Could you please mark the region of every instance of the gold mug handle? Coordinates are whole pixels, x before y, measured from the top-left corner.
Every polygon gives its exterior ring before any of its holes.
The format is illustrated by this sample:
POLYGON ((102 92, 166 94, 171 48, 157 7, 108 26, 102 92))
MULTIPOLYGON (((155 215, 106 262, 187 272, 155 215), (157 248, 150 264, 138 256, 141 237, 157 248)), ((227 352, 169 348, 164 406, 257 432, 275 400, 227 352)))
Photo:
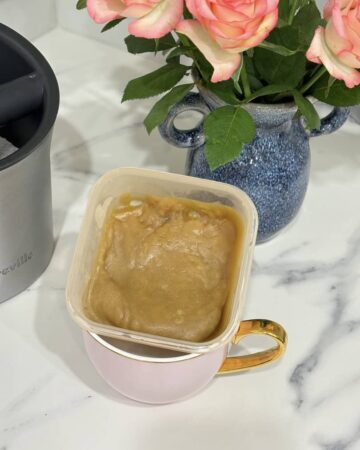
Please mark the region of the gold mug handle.
POLYGON ((246 336, 254 334, 265 335, 270 337, 275 340, 276 346, 269 349, 251 354, 231 357, 227 357, 220 368, 218 373, 221 374, 238 372, 261 366, 275 361, 282 356, 285 351, 287 344, 287 334, 283 327, 275 322, 263 319, 257 319, 255 320, 247 320, 241 322, 237 332, 232 341, 233 344, 238 344, 240 340, 246 336))

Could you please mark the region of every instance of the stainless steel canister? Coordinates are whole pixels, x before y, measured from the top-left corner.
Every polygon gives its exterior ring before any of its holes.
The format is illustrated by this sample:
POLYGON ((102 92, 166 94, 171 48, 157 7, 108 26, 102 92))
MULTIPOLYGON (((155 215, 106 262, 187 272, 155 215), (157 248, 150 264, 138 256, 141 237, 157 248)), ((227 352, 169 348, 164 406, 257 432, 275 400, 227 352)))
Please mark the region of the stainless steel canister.
POLYGON ((0 136, 13 144, 19 150, 0 160, 0 302, 5 300, 24 290, 42 273, 49 263, 53 250, 53 237, 50 156, 50 148, 52 131, 59 107, 59 93, 57 81, 51 68, 39 51, 23 37, 0 23, 0 136))

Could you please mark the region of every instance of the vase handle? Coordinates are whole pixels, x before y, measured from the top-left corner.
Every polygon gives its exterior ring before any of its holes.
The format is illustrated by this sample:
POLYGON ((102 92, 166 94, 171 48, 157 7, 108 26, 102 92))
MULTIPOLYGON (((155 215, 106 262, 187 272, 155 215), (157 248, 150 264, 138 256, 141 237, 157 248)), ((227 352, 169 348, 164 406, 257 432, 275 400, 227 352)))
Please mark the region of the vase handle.
POLYGON ((201 96, 197 93, 190 92, 179 102, 171 108, 165 120, 159 127, 159 131, 162 137, 170 144, 181 148, 194 149, 204 144, 205 140, 205 136, 203 130, 203 125, 205 117, 211 112, 209 108, 201 96), (176 117, 180 114, 187 111, 197 111, 203 114, 203 118, 197 126, 188 130, 179 130, 174 124, 176 117))
POLYGON ((310 137, 315 137, 332 133, 339 129, 346 121, 350 113, 350 108, 340 107, 335 107, 328 115, 321 120, 320 129, 314 129, 310 131, 310 137))

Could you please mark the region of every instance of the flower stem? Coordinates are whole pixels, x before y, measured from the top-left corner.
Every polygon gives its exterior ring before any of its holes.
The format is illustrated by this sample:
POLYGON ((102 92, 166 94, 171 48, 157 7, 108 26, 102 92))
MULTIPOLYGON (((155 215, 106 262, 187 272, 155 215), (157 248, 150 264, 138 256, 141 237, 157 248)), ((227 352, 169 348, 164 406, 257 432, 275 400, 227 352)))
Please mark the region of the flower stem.
POLYGON ((314 74, 310 79, 300 90, 301 93, 303 94, 325 73, 326 73, 327 70, 325 66, 320 66, 320 67, 314 74))
POLYGON ((240 77, 242 84, 245 98, 249 97, 251 95, 251 91, 249 83, 245 65, 245 62, 244 62, 240 73, 240 77))
POLYGON ((290 11, 288 20, 288 24, 291 25, 293 21, 298 5, 298 0, 292 0, 291 8, 290 11))

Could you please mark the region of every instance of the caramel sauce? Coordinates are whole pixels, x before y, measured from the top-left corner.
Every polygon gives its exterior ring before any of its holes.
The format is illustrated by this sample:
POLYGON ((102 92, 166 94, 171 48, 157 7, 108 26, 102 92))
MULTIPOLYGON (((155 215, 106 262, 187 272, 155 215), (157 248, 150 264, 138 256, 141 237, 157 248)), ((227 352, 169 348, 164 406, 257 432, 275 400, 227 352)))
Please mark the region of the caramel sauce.
POLYGON ((178 198, 147 196, 134 198, 129 195, 120 198, 117 205, 110 213, 104 227, 93 275, 85 302, 85 312, 89 319, 97 322, 131 330, 190 341, 201 342, 213 335, 220 323, 224 307, 231 293, 235 267, 237 267, 243 224, 241 219, 234 209, 217 203, 207 203, 178 198))

